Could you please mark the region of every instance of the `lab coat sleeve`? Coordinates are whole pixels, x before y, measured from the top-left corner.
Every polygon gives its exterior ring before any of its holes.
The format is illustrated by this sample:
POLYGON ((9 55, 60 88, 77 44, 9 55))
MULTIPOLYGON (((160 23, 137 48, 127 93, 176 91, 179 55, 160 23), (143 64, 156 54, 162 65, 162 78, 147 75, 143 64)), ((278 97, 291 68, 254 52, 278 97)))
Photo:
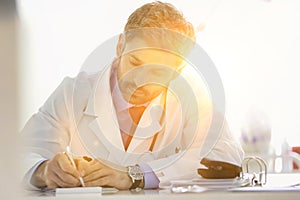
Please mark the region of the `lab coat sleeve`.
MULTIPOLYGON (((59 86, 52 94, 45 103, 39 110, 38 113, 34 114, 27 123, 21 133, 24 144, 23 154, 24 160, 23 169, 22 174, 24 178, 32 178, 27 176, 29 171, 38 163, 42 161, 50 159, 59 152, 63 152, 65 148, 69 141, 69 131, 70 121, 72 118, 70 110, 71 109, 70 105, 72 94, 73 83, 73 79, 69 78, 65 78, 59 86)), ((22 180, 28 182, 30 180, 22 180)))
MULTIPOLYGON (((22 182, 22 186, 23 185, 25 189, 30 190, 39 190, 39 188, 31 184, 31 178, 33 175, 35 171, 39 166, 41 164, 45 161, 46 161, 46 159, 40 158, 35 162, 37 162, 25 175, 23 178, 22 182)), ((38 157, 40 157, 39 154, 38 157)))

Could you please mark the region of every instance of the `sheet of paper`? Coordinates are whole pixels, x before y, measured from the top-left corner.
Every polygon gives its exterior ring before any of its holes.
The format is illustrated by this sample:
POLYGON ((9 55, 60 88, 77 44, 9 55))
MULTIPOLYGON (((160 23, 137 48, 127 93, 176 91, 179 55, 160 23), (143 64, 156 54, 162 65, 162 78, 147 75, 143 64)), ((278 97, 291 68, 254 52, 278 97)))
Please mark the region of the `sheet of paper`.
POLYGON ((300 173, 279 173, 277 174, 268 174, 267 177, 267 184, 262 186, 263 187, 258 186, 256 187, 245 187, 235 188, 229 189, 229 191, 240 192, 272 192, 276 191, 277 192, 296 191, 300 191, 300 173))
POLYGON ((296 191, 300 191, 300 187, 261 187, 257 186, 259 187, 246 187, 234 188, 228 189, 228 191, 237 192, 287 192, 296 191))
POLYGON ((275 174, 268 174, 267 177, 267 184, 264 186, 269 187, 288 187, 294 185, 300 184, 300 173, 279 173, 275 174))
POLYGON ((198 178, 200 179, 186 180, 177 180, 171 181, 171 187, 191 186, 195 185, 211 189, 224 189, 232 187, 239 187, 247 185, 249 182, 249 181, 238 178, 232 179, 212 179, 198 178))

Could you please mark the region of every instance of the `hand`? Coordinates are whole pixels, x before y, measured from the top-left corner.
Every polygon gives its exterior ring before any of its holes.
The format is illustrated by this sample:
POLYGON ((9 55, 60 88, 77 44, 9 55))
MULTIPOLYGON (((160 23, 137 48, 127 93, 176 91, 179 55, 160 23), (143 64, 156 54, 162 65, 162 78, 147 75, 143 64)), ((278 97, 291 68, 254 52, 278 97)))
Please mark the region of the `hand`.
POLYGON ((113 163, 105 162, 99 159, 95 159, 87 163, 85 160, 81 160, 77 162, 79 172, 80 171, 82 175, 83 173, 83 178, 86 185, 86 186, 91 187, 97 186, 106 187, 113 187, 122 190, 128 189, 132 186, 132 181, 128 174, 128 169, 125 167, 114 164, 113 163))
MULTIPOLYGON (((44 187, 46 186, 50 188, 65 187, 79 187, 80 183, 79 179, 80 175, 78 171, 73 167, 70 161, 66 155, 62 153, 58 153, 50 160, 46 161, 40 165, 36 171, 35 172, 31 180, 32 184, 38 187, 44 187)), ((77 162, 79 162, 78 160, 79 158, 78 157, 77 162)))

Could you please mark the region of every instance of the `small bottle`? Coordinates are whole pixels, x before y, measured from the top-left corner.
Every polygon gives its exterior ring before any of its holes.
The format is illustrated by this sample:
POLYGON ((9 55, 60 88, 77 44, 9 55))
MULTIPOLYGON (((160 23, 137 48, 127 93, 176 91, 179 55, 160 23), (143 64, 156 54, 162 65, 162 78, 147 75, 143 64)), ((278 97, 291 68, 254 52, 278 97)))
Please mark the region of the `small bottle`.
POLYGON ((281 146, 281 150, 282 164, 282 172, 292 172, 293 168, 293 160, 289 153, 291 152, 291 148, 288 143, 286 138, 285 140, 284 138, 284 140, 281 146))

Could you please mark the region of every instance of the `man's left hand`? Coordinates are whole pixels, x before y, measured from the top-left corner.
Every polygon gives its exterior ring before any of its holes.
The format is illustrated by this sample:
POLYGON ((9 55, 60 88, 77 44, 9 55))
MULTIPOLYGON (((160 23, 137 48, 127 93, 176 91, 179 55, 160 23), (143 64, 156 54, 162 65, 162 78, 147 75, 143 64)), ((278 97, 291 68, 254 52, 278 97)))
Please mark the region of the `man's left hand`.
POLYGON ((83 161, 79 161, 77 164, 78 169, 87 187, 94 187, 98 186, 105 187, 113 187, 121 190, 125 190, 130 188, 132 184, 132 181, 128 174, 128 170, 127 167, 120 166, 106 161, 105 162, 99 159, 94 159, 87 162, 83 161))

